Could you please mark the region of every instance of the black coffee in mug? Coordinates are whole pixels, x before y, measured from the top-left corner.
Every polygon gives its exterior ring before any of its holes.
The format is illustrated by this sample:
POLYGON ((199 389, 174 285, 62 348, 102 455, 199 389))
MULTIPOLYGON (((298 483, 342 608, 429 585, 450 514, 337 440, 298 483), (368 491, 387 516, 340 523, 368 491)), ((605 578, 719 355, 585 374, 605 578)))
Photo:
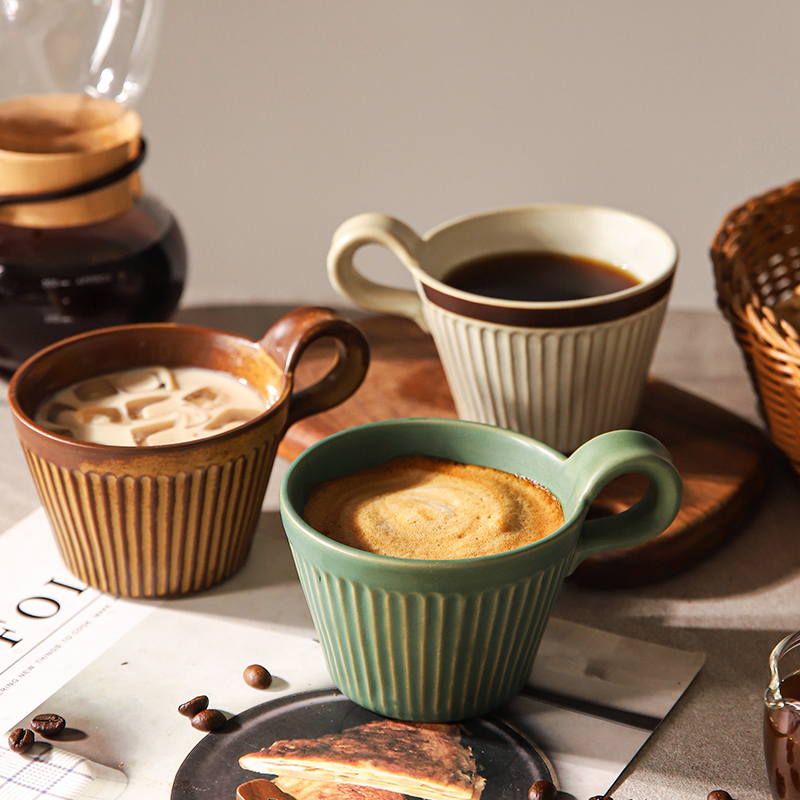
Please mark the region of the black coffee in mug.
POLYGON ((638 285, 640 280, 624 269, 602 261, 584 257, 552 252, 514 252, 493 254, 460 264, 450 271, 443 279, 444 283, 456 289, 491 298, 518 301, 550 302, 576 300, 618 292, 638 285))

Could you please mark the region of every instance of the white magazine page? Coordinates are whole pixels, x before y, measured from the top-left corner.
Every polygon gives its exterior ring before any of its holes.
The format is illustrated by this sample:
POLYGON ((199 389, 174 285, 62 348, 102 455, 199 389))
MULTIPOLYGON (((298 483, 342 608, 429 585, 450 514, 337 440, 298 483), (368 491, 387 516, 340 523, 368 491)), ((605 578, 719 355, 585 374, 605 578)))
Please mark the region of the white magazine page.
POLYGON ((130 602, 98 591, 83 584, 68 571, 60 559, 43 509, 39 509, 0 536, 0 731, 8 731, 24 716, 93 661, 110 646, 156 609, 158 602, 130 602))
MULTIPOLYGON (((159 602, 122 600, 83 586, 61 563, 44 511, 40 509, 0 536, 0 719, 6 732, 35 711, 64 709, 89 716, 100 732, 68 746, 72 753, 124 770, 128 780, 125 798, 150 798, 155 788, 166 797, 179 766, 201 737, 176 712, 176 703, 190 699, 200 686, 230 714, 240 713, 255 705, 295 693, 332 686, 293 567, 277 514, 263 514, 250 558, 242 571, 216 590, 181 599, 159 602), (186 664, 167 665, 187 674, 186 688, 176 698, 173 673, 162 684, 146 669, 129 672, 127 662, 164 663, 165 654, 185 654, 186 664), (256 692, 241 681, 241 668, 259 657, 267 661, 277 680, 268 692, 256 692), (116 730, 119 697, 147 697, 147 702, 126 707, 130 724, 116 730), (157 748, 134 732, 156 727, 168 733, 164 747, 157 748), (207 642, 213 643, 210 657, 197 657, 207 642), (121 673, 129 677, 125 687, 118 684, 121 673)), ((561 791, 578 799, 604 793, 613 783, 689 685, 701 667, 705 657, 639 641, 553 618, 546 630, 528 686, 500 715, 527 736, 551 764, 561 791)))

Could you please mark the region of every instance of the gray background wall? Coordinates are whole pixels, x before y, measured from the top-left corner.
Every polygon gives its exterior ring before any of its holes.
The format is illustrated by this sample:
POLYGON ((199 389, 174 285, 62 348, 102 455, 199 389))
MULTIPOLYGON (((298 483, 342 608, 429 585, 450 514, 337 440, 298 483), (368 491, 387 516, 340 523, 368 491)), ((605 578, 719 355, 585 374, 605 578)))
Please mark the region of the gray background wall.
MULTIPOLYGON (((682 253, 672 307, 710 309, 716 304, 707 246, 726 212, 744 199, 799 176, 800 122, 800 4, 790 0, 598 0, 541 0, 166 0, 158 55, 150 83, 138 106, 151 149, 143 173, 146 187, 175 210, 190 246, 191 272, 183 303, 264 302, 338 302, 325 276, 325 258, 333 230, 351 214, 378 210, 400 217, 421 233, 452 217, 502 206, 545 201, 607 204, 645 215, 665 226, 678 240, 682 253)), ((389 257, 371 250, 362 261, 371 276, 408 286, 404 270, 389 257)))

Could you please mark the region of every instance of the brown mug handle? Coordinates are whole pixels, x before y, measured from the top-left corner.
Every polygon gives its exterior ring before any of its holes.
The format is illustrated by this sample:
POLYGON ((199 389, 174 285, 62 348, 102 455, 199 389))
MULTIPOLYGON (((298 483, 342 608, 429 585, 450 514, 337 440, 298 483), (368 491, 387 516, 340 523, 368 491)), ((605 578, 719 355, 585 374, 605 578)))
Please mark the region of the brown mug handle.
POLYGON ((260 345, 281 367, 290 385, 293 385, 294 372, 303 353, 312 342, 324 338, 333 338, 337 345, 336 359, 328 373, 314 384, 291 394, 286 428, 304 418, 327 410, 341 403, 353 394, 363 381, 369 364, 369 346, 363 334, 356 326, 339 316, 331 309, 320 307, 302 307, 289 312, 272 326, 260 341, 260 345))

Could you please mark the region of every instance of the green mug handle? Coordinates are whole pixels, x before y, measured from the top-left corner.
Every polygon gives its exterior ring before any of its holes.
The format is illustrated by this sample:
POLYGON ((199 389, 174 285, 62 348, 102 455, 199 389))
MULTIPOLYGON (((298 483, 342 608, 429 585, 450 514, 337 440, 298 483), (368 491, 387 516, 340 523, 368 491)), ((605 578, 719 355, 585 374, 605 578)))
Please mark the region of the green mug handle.
POLYGON ((682 481, 666 448, 655 438, 642 432, 630 430, 617 430, 597 436, 577 449, 563 464, 564 472, 578 494, 576 507, 580 506, 584 514, 605 485, 615 478, 632 473, 642 473, 651 480, 645 495, 632 507, 615 515, 584 521, 580 536, 568 569, 570 575, 585 558, 599 552, 634 546, 655 537, 667 529, 677 515, 681 505, 683 493, 682 481))

